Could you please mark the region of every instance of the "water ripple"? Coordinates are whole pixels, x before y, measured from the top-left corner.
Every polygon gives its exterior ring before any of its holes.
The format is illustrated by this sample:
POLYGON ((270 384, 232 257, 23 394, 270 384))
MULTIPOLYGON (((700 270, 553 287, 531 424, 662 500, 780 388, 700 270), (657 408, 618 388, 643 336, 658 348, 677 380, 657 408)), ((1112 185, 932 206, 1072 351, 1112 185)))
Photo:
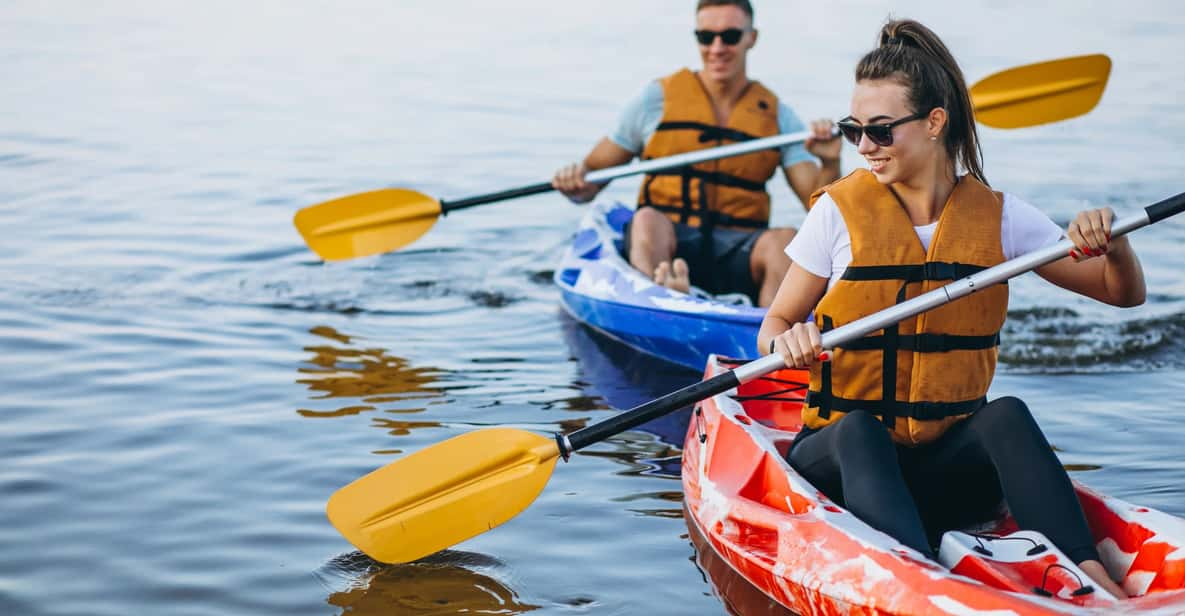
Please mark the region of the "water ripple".
POLYGON ((1001 336, 1004 341, 1001 347, 1000 360, 1007 371, 1027 373, 1103 373, 1178 369, 1185 366, 1185 312, 1113 322, 1105 322, 1083 317, 1070 308, 1037 308, 1010 312, 1001 336))

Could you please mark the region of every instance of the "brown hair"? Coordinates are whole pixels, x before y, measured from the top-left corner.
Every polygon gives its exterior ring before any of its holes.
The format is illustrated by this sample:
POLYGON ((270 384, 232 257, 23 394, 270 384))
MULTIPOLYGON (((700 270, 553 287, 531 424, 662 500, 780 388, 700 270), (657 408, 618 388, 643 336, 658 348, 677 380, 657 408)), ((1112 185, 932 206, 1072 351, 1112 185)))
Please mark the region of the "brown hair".
POLYGON ((742 10, 749 17, 751 24, 754 16, 752 5, 748 0, 698 0, 696 8, 696 13, 707 7, 718 6, 735 6, 742 10))
POLYGON ((923 113, 937 107, 943 107, 949 116, 944 142, 948 156, 956 163, 956 173, 959 166, 982 183, 987 184, 982 168, 982 152, 978 138, 973 109, 963 75, 954 58, 939 37, 930 29, 915 20, 891 20, 883 26, 878 36, 878 45, 861 59, 856 68, 855 77, 858 82, 864 80, 891 79, 898 81, 907 88, 907 97, 914 113, 923 113))

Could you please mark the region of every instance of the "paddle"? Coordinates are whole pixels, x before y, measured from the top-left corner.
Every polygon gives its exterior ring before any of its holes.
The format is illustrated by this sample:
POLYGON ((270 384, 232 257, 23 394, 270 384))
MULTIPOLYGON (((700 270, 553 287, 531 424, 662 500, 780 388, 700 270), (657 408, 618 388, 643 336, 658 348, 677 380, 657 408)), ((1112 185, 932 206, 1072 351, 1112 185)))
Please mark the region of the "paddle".
MULTIPOLYGON (((372 255, 397 249, 414 241, 430 229, 438 217, 453 211, 554 190, 549 181, 512 189, 450 201, 441 201, 417 191, 400 188, 382 189, 348 196, 304 208, 295 215, 294 223, 309 247, 325 260, 339 260, 372 255)), ((990 76, 971 87, 971 94, 977 120, 986 125, 1003 128, 1031 126, 1067 119, 1087 113, 1098 103, 1108 79, 1111 63, 1106 55, 1091 55, 1063 59, 1017 67, 990 76)), ((800 131, 595 171, 587 174, 587 180, 594 183, 606 183, 616 178, 662 170, 804 142, 811 133, 800 131)))
MULTIPOLYGON (((376 470, 337 491, 328 501, 327 512, 330 521, 351 543, 370 556, 383 562, 407 562, 434 553, 503 523, 528 506, 544 488, 559 457, 568 458, 572 452, 783 367, 781 355, 771 354, 699 383, 684 388, 567 435, 557 434, 550 438, 517 429, 495 428, 467 433, 419 451, 376 470)), ((823 334, 822 347, 828 349, 1066 256, 1073 245, 1068 239, 1006 262, 823 334)), ((1145 208, 1143 213, 1117 221, 1112 228, 1112 238, 1117 237, 1185 210, 1185 192, 1145 208)))

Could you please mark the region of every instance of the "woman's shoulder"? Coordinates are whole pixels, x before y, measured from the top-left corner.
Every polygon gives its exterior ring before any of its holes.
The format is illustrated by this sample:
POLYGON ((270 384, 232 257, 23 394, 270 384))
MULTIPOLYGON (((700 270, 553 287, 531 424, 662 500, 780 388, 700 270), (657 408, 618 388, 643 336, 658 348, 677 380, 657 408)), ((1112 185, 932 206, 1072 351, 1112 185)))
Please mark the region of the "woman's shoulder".
POLYGON ((807 215, 808 218, 813 218, 817 220, 821 220, 832 221, 838 218, 842 221, 839 209, 836 203, 830 194, 824 190, 820 192, 814 201, 807 215))
POLYGON ((1003 193, 1003 201, 1001 221, 1001 238, 1005 256, 1010 259, 1044 247, 1058 241, 1063 233, 1061 228, 1044 212, 1027 201, 1011 193, 1003 193))
POLYGON ((1003 198, 1003 202, 1002 206, 1004 217, 1011 220, 1015 223, 1019 222, 1022 223, 1053 222, 1047 214, 1031 203, 1023 198, 1009 192, 1002 192, 1003 198))

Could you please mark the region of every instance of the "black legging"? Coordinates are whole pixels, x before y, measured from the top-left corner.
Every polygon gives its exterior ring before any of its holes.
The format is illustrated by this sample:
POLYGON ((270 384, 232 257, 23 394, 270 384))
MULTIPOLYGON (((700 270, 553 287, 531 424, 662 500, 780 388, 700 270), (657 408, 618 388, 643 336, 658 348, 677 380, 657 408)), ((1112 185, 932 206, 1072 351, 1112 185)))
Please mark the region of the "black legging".
POLYGON ((1075 563, 1099 559, 1092 537, 1067 474, 1024 403, 1013 396, 994 400, 931 443, 915 447, 895 446, 882 422, 868 412, 856 411, 819 430, 800 434, 787 456, 791 465, 832 499, 872 526, 933 559, 932 543, 946 530, 992 519, 1003 497, 1020 528, 1041 532, 1075 563))

